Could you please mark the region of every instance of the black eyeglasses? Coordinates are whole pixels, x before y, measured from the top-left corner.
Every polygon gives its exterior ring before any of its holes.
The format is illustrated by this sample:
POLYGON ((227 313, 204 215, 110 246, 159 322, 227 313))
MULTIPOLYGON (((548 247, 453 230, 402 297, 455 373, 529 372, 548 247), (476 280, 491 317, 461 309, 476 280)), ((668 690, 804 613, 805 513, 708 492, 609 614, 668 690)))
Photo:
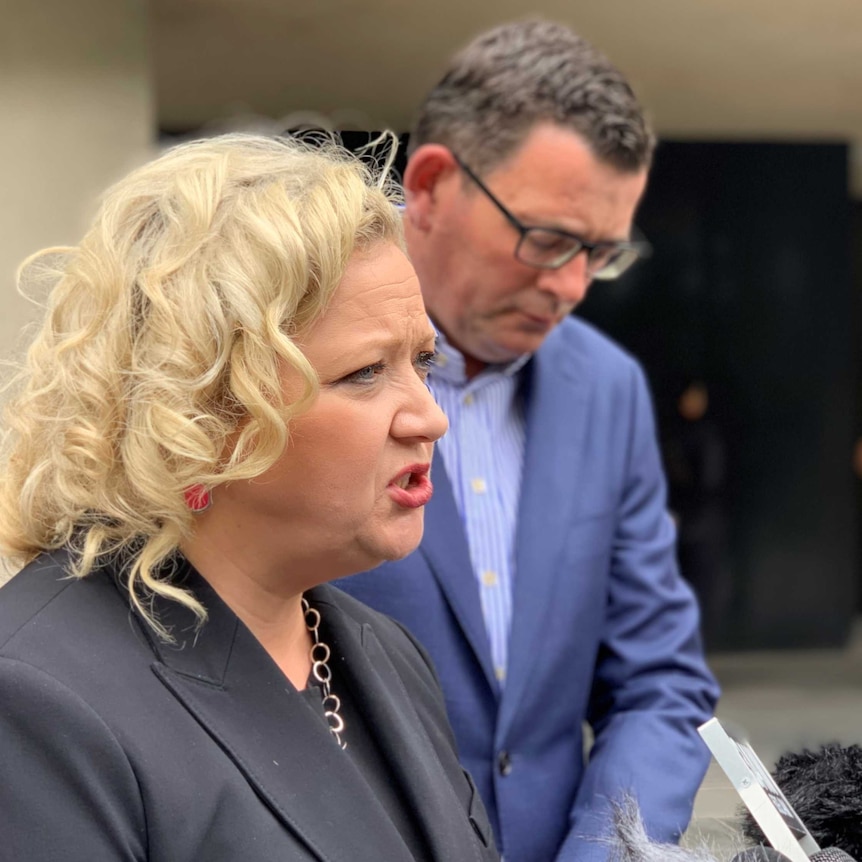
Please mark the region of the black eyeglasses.
POLYGON ((543 269, 559 269, 584 250, 587 254, 587 273, 590 278, 601 280, 612 280, 618 277, 640 258, 649 256, 651 250, 649 244, 644 241, 610 241, 591 243, 574 234, 559 229, 525 225, 504 206, 471 169, 457 155, 452 153, 459 166, 501 213, 520 235, 514 254, 515 258, 526 265, 543 269))

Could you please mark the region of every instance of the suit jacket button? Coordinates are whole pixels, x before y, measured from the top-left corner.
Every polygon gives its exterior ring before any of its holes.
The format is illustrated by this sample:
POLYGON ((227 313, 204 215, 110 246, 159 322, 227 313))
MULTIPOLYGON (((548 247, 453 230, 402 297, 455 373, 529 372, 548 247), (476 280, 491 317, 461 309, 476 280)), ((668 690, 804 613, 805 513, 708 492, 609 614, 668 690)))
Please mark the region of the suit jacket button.
POLYGON ((497 765, 499 774, 504 777, 508 776, 512 770, 512 764, 510 756, 508 752, 504 750, 499 752, 497 759, 497 765))

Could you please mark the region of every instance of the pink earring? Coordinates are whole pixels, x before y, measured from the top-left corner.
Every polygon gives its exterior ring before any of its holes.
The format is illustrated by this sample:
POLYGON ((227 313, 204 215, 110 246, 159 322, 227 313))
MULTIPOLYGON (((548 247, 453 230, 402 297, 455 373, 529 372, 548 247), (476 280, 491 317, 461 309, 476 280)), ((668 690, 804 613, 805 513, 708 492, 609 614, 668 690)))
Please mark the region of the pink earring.
POLYGON ((187 506, 194 514, 198 514, 207 510, 212 505, 212 492, 202 484, 194 484, 185 489, 184 494, 184 498, 187 506))

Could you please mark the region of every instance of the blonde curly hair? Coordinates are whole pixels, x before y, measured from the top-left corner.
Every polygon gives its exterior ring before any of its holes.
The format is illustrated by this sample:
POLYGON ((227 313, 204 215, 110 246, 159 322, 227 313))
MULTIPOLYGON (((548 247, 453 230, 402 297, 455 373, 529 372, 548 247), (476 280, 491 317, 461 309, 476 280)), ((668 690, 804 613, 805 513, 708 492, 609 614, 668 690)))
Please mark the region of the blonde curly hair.
POLYGON ((193 485, 215 486, 260 475, 278 459, 287 444, 289 419, 310 404, 317 391, 316 375, 294 340, 324 310, 354 251, 387 241, 403 244, 393 191, 379 188, 370 171, 347 152, 287 140, 234 134, 180 145, 126 177, 107 192, 93 225, 77 247, 45 249, 24 261, 18 275, 21 288, 48 275, 53 279, 45 319, 14 382, 5 410, 5 435, 0 461, 0 550, 20 565, 42 552, 66 546, 73 548, 73 576, 84 577, 108 554, 124 561, 131 601, 161 635, 168 635, 149 611, 154 593, 182 602, 204 621, 206 610, 170 578, 171 560, 193 524, 183 491, 193 485), (306 382, 304 394, 296 403, 283 403, 281 380, 286 365, 300 371, 306 382))

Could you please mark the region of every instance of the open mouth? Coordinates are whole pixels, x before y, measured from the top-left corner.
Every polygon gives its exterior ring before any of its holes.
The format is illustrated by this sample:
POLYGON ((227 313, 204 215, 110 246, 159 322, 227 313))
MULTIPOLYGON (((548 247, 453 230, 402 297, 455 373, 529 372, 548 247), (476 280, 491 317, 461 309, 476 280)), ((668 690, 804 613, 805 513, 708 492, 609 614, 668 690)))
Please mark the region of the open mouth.
POLYGON ((405 490, 419 483, 417 474, 410 472, 400 477, 393 482, 395 486, 405 490))
POLYGON ((430 468, 430 464, 421 463, 417 463, 404 468, 390 483, 390 485, 396 487, 406 490, 419 484, 427 477, 430 468))
POLYGON ((428 476, 430 464, 416 464, 406 468, 395 478, 389 484, 389 491, 396 503, 407 508, 417 508, 426 504, 431 498, 434 489, 428 476))

